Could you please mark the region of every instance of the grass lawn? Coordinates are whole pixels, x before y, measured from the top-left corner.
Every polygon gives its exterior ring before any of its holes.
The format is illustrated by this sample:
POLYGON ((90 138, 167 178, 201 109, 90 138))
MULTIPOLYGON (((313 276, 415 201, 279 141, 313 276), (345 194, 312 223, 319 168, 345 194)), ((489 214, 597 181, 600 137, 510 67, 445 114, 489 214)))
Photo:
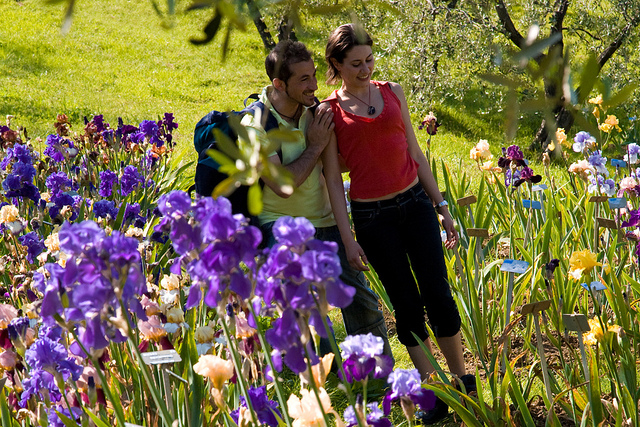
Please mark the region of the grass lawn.
MULTIPOLYGON (((50 5, 37 0, 9 1, 0 4, 0 13, 4 18, 0 36, 0 115, 15 115, 12 123, 26 127, 30 137, 45 137, 54 130, 52 125, 57 114, 66 113, 77 130, 82 126, 83 118, 102 113, 106 121, 114 124, 119 116, 127 123, 138 123, 145 119, 154 119, 166 112, 173 112, 180 125, 176 138, 179 152, 190 155, 193 128, 198 120, 210 110, 241 109, 244 97, 259 90, 268 83, 264 68, 265 51, 252 23, 248 23, 246 33, 233 31, 227 59, 223 63, 220 46, 221 34, 209 45, 195 46, 188 41, 190 37, 201 38, 201 29, 209 15, 209 11, 196 11, 177 16, 175 28, 168 30, 163 28, 158 17, 148 3, 128 0, 77 3, 70 32, 63 36, 60 31, 64 9, 63 5, 50 5)), ((491 120, 480 121, 479 108, 470 103, 467 111, 457 107, 438 106, 434 109, 442 124, 439 134, 433 139, 433 154, 453 165, 468 157, 469 149, 481 138, 487 139, 497 148, 503 139, 500 127, 491 120)), ((321 30, 316 29, 300 36, 315 51, 319 80, 318 97, 323 98, 333 89, 325 85, 322 77, 326 68, 322 56, 321 30)), ((425 145, 426 134, 417 131, 420 142, 425 145)), ((416 126, 420 121, 421 111, 414 118, 416 126)))
MULTIPOLYGON (((264 70, 265 51, 252 23, 248 23, 247 33, 233 32, 226 62, 221 61, 220 35, 209 45, 195 46, 188 41, 190 37, 201 38, 201 29, 211 12, 197 11, 178 16, 173 30, 164 29, 149 3, 129 0, 78 2, 70 32, 63 37, 60 30, 64 9, 63 5, 50 5, 40 0, 8 1, 0 3, 3 24, 0 28, 0 115, 15 115, 12 123, 26 128, 30 137, 45 137, 54 132, 53 123, 57 114, 68 114, 74 130, 82 130, 83 118, 103 113, 106 122, 114 124, 120 116, 125 123, 136 124, 145 119, 156 119, 165 112, 173 113, 180 126, 174 137, 178 143, 177 151, 189 160, 195 160, 192 144, 193 129, 197 121, 210 110, 240 109, 244 98, 269 83, 264 70)), ((475 99, 471 95, 464 105, 440 105, 432 107, 442 125, 431 141, 431 156, 447 161, 453 174, 469 174, 471 178, 470 192, 477 187, 479 172, 469 159, 469 150, 481 139, 488 139, 496 156, 504 140, 500 114, 483 118, 481 104, 488 104, 486 99, 475 99)), ((332 27, 307 33, 299 38, 315 50, 319 81, 318 97, 322 98, 334 90, 324 84, 323 37, 332 27)), ((403 347, 392 337, 398 367, 409 368, 411 363, 403 347)), ((425 147, 428 135, 417 130, 423 112, 416 108, 414 122, 419 141, 425 147)), ((337 338, 345 337, 339 313, 335 311, 332 318, 337 326, 337 338)), ((526 129, 519 142, 528 142, 526 129)))

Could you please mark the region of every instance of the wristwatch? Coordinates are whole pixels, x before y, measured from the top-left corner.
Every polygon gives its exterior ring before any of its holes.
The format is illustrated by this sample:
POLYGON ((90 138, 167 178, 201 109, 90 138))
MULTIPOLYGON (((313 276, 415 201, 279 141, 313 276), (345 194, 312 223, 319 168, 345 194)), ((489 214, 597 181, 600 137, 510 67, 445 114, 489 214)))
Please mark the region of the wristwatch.
POLYGON ((447 207, 448 206, 448 202, 445 200, 443 200, 437 204, 436 207, 437 208, 447 207))

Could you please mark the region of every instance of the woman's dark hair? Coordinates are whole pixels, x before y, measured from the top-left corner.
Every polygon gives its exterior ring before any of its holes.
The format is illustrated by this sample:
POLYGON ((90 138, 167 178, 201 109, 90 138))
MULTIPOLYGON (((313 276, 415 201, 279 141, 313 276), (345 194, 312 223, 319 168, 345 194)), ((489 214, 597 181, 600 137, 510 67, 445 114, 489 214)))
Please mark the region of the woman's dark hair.
POLYGON ((290 67, 293 63, 306 62, 312 60, 312 54, 303 43, 288 39, 282 41, 276 45, 267 56, 265 60, 265 67, 268 77, 272 82, 276 77, 286 83, 292 74, 290 67))
POLYGON ((338 83, 340 79, 340 75, 338 70, 330 59, 335 59, 338 63, 342 63, 348 51, 355 46, 364 45, 372 46, 373 40, 360 24, 343 24, 331 33, 328 40, 325 52, 325 58, 328 65, 327 76, 327 84, 333 85, 338 83))

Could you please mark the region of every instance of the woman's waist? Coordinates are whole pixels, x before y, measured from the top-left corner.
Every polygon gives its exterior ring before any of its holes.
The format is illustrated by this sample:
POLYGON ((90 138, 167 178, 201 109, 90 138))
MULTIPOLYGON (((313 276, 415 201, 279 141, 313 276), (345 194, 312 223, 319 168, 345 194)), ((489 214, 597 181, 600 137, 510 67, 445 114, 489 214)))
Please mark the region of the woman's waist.
POLYGON ((373 207, 377 207, 396 206, 407 200, 412 200, 418 195, 424 192, 424 190, 417 176, 409 185, 399 191, 394 192, 380 197, 372 198, 351 198, 351 205, 352 209, 356 209, 360 208, 367 209, 373 207))

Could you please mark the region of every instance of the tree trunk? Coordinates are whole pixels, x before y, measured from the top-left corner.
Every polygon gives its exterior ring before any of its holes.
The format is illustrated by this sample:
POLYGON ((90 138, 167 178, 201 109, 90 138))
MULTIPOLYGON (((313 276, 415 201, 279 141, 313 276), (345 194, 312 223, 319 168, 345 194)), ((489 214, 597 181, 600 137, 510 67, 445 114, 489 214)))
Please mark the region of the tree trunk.
POLYGON ((253 0, 246 0, 247 8, 248 6, 249 13, 252 18, 258 32, 263 42, 263 44, 266 50, 272 50, 276 45, 266 25, 263 20, 261 13, 259 9, 253 0))
MULTIPOLYGON (((600 71, 606 63, 615 53, 634 28, 640 24, 640 14, 627 23, 617 36, 598 57, 598 70, 600 71)), ((556 120, 556 128, 563 128, 567 134, 575 121, 571 112, 564 107, 559 107, 554 113, 556 120)), ((537 133, 529 149, 546 149, 551 139, 547 130, 546 121, 543 120, 537 133)), ((579 94, 583 88, 579 87, 575 90, 579 94)))

